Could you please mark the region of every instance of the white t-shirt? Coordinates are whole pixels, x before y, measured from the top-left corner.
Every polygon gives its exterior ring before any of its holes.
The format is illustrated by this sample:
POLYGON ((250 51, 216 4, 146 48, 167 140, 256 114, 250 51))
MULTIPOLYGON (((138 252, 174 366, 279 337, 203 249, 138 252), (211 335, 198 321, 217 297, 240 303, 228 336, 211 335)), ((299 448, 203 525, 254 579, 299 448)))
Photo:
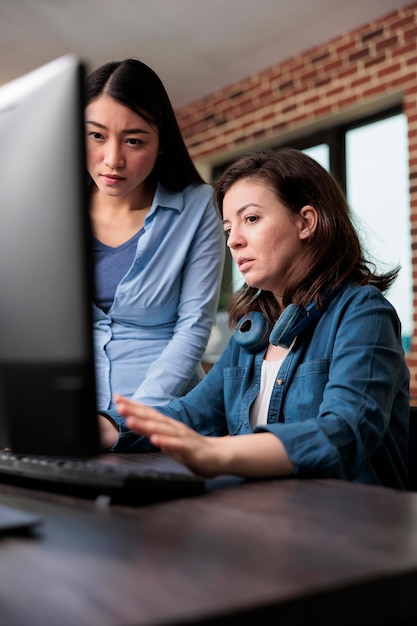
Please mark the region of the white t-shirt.
POLYGON ((252 429, 259 425, 267 423, 267 417, 271 394, 276 380, 279 369, 284 359, 277 361, 269 361, 263 360, 261 374, 260 390, 258 395, 255 400, 250 413, 250 421, 252 429))

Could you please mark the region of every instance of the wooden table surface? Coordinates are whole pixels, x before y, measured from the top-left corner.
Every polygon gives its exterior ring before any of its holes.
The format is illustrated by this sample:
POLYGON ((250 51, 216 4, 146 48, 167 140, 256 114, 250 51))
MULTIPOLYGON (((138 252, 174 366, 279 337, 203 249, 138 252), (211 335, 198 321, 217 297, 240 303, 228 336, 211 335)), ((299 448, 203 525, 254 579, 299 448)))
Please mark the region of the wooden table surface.
POLYGON ((400 619, 417 616, 417 494, 332 480, 287 479, 223 484, 199 496, 140 506, 122 506, 0 485, 0 503, 42 515, 44 523, 33 536, 9 535, 0 537, 0 624, 6 626, 103 626, 213 624, 241 624, 243 618, 256 625, 276 624, 280 626, 317 623, 331 626, 385 624, 401 624, 400 619))

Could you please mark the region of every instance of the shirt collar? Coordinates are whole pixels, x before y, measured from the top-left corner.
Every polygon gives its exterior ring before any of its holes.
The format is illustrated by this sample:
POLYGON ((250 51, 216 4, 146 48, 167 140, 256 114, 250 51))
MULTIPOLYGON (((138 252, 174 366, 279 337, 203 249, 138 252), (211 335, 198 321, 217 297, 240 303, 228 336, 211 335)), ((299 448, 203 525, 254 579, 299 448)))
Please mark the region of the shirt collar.
POLYGON ((158 183, 155 195, 153 201, 150 213, 153 213, 159 207, 167 209, 172 209, 180 213, 184 210, 184 198, 182 192, 174 191, 176 192, 169 191, 163 187, 161 183, 158 183))

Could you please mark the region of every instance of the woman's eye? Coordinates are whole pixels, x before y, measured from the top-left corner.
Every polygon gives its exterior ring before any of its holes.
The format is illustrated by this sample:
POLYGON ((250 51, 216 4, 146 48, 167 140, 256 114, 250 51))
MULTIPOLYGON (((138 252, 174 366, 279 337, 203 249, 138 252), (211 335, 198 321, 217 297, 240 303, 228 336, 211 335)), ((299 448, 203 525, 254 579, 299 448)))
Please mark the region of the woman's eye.
POLYGON ((94 139, 101 139, 102 137, 101 133, 100 133, 96 131, 92 131, 88 132, 88 137, 92 137, 94 139))
POLYGON ((226 239, 229 238, 230 234, 230 229, 228 229, 224 231, 226 238, 226 239))
POLYGON ((258 217, 254 215, 250 215, 245 218, 249 223, 253 223, 257 221, 258 219, 258 217))
POLYGON ((143 141, 137 138, 129 138, 126 141, 129 145, 133 145, 134 146, 143 144, 143 141))

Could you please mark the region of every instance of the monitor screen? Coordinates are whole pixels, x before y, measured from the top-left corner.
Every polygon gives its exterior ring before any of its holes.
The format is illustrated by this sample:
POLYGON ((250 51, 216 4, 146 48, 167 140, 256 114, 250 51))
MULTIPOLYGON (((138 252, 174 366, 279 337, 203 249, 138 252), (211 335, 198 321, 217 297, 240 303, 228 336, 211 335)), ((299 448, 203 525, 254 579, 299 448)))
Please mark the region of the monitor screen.
POLYGON ((74 55, 66 55, 0 87, 0 445, 18 452, 60 455, 89 456, 96 453, 98 446, 91 315, 92 274, 90 260, 90 225, 86 192, 83 85, 85 68, 83 63, 74 55))

